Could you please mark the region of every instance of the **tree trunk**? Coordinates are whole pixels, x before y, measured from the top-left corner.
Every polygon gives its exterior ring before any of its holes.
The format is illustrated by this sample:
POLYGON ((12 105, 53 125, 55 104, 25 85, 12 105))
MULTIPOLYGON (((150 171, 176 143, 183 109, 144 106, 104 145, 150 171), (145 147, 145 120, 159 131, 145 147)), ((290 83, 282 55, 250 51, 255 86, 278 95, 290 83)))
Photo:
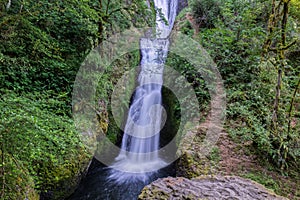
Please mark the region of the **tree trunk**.
POLYGON ((272 120, 273 124, 273 128, 274 128, 276 134, 279 134, 277 133, 278 123, 278 114, 279 104, 281 89, 282 74, 282 70, 280 69, 278 69, 277 83, 276 88, 276 94, 274 102, 273 111, 272 120))
POLYGON ((298 82, 294 91, 293 94, 290 104, 289 110, 288 113, 288 121, 289 119, 288 124, 288 137, 290 137, 290 133, 289 135, 291 127, 292 115, 292 110, 293 106, 296 96, 297 92, 300 87, 300 77, 298 81, 298 82))

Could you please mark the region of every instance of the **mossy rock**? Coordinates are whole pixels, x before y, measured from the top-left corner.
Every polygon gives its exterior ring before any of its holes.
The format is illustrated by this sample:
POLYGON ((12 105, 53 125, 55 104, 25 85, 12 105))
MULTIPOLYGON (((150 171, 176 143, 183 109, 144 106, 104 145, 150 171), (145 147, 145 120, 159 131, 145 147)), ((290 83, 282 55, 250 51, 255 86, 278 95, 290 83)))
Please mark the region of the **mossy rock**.
POLYGON ((1 175, 1 185, 0 183, 1 189, 0 198, 3 200, 9 200, 13 199, 18 200, 22 200, 26 199, 33 200, 40 200, 39 195, 37 191, 35 189, 35 185, 33 180, 28 171, 21 162, 17 160, 11 155, 6 153, 3 156, 1 150, 0 152, 0 157, 4 158, 3 164, 1 167, 0 172, 3 177, 1 175))
POLYGON ((196 155, 188 154, 190 153, 186 153, 180 157, 177 162, 176 167, 176 172, 177 176, 181 176, 189 178, 192 178, 197 177, 201 175, 206 175, 213 174, 213 172, 212 168, 214 167, 209 159, 205 157, 205 158, 198 159, 196 155))
MULTIPOLYGON (((12 174, 17 173, 19 169, 26 173, 28 183, 30 178, 34 184, 28 184, 28 191, 33 191, 29 188, 34 188, 34 191, 40 193, 41 199, 45 198, 50 199, 62 199, 72 193, 87 168, 92 157, 86 150, 79 137, 79 133, 76 131, 73 120, 65 115, 61 115, 61 111, 57 110, 62 102, 56 99, 51 99, 43 94, 25 94, 21 96, 10 91, 6 91, 0 100, 0 110, 1 114, 0 125, 0 143, 3 144, 2 148, 5 154, 13 156, 12 158, 15 163, 22 163, 22 167, 17 169, 10 167, 8 168, 12 174)), ((19 180, 19 176, 10 176, 12 183, 19 180)), ((8 188, 14 188, 15 184, 8 184, 8 188)), ((35 196, 33 192, 29 192, 34 196, 31 199, 35 196)))
POLYGON ((217 167, 217 162, 214 157, 210 156, 213 152, 209 152, 209 154, 205 155, 201 154, 201 149, 206 132, 206 128, 202 126, 198 126, 191 130, 186 134, 185 138, 181 142, 180 147, 177 153, 181 155, 176 162, 176 175, 188 178, 192 178, 197 177, 203 175, 211 175, 215 174, 217 167))
POLYGON ((49 188, 43 188, 41 195, 41 199, 63 199, 71 195, 75 190, 79 184, 82 178, 86 175, 87 171, 92 159, 92 156, 88 156, 85 151, 84 153, 79 151, 77 155, 71 157, 68 161, 61 165, 49 166, 47 170, 47 177, 54 177, 54 179, 49 179, 49 184, 46 186, 49 188))

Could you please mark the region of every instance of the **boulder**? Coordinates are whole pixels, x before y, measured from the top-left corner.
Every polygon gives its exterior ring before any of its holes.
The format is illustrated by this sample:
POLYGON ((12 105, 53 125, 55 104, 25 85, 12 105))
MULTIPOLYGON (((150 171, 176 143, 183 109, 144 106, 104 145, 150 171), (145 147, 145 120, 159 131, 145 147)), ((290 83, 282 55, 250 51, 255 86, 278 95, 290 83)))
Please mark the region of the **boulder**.
POLYGON ((201 176, 193 179, 189 179, 181 177, 174 178, 170 177, 159 179, 144 187, 138 199, 175 199, 181 200, 184 199, 207 199, 211 200, 218 199, 232 199, 255 200, 253 199, 262 200, 274 200, 287 199, 277 195, 263 186, 257 183, 250 180, 234 176, 201 176))

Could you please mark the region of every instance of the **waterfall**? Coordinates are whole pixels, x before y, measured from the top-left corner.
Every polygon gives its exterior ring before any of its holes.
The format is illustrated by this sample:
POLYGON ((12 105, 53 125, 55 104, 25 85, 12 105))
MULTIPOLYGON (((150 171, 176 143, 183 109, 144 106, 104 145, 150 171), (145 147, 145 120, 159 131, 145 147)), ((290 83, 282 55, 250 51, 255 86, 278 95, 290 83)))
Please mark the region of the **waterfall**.
MULTIPOLYGON (((112 167, 113 168, 123 172, 144 174, 158 169, 166 164, 159 156, 158 152, 159 148, 159 141, 161 125, 164 120, 162 116, 163 112, 162 103, 162 96, 161 91, 163 83, 163 76, 164 64, 167 56, 169 44, 169 40, 168 38, 173 26, 175 20, 178 0, 153 0, 157 11, 156 22, 156 32, 155 37, 140 38, 141 60, 140 65, 141 69, 138 79, 138 86, 135 91, 131 105, 129 110, 122 140, 121 150, 112 167)), ((110 178, 119 179, 121 178, 120 174, 116 174, 112 173, 110 178)))

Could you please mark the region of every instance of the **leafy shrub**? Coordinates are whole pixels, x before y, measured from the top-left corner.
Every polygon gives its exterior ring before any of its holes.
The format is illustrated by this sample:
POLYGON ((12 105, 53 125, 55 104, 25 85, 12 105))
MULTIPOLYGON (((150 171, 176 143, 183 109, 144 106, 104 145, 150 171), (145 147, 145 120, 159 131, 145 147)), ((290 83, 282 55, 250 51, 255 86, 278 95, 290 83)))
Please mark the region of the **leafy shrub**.
MULTIPOLYGON (((285 65, 283 82, 281 93, 280 111, 279 123, 284 125, 280 129, 279 133, 275 133, 271 129, 273 106, 277 74, 274 61, 262 61, 261 58, 262 45, 266 37, 266 27, 268 15, 270 10, 266 1, 256 1, 230 0, 218 5, 220 15, 216 15, 214 19, 214 26, 202 27, 199 35, 201 44, 211 55, 217 64, 224 80, 227 91, 228 109, 228 117, 229 133, 234 137, 244 141, 251 141, 257 152, 264 160, 268 160, 279 166, 297 166, 299 163, 299 150, 297 150, 297 144, 299 136, 299 125, 294 125, 289 135, 288 131, 288 118, 287 109, 292 108, 297 116, 297 111, 294 105, 290 105, 292 91, 294 91, 298 80, 297 59, 291 55, 297 55, 297 51, 292 51, 290 55, 289 65, 285 65)), ((288 26, 288 33, 296 32, 295 27, 288 26)), ((201 16, 201 10, 199 10, 199 16, 201 16)), ((193 12, 198 12, 195 8, 193 12)))
MULTIPOLYGON (((1 123, 1 141, 3 152, 7 155, 11 155, 17 160, 23 163, 24 168, 26 169, 33 179, 37 190, 43 192, 58 190, 58 187, 68 183, 67 187, 71 187, 75 178, 83 169, 89 161, 90 157, 86 152, 84 147, 79 138, 79 134, 76 132, 73 121, 67 115, 62 115, 60 110, 61 102, 54 98, 50 99, 47 95, 38 93, 34 95, 30 94, 23 94, 23 96, 19 96, 10 91, 2 91, 2 96, 0 100, 1 123)), ((9 171, 14 170, 8 166, 4 167, 9 171)))
POLYGON ((24 199, 37 200, 39 199, 39 195, 37 193, 34 189, 34 183, 32 178, 29 174, 28 171, 21 162, 17 160, 11 155, 4 152, 0 151, 0 155, 3 159, 0 165, 1 166, 0 170, 1 176, 1 188, 4 190, 1 190, 0 195, 1 199, 5 200, 18 199, 24 199))
POLYGON ((198 27, 207 28, 211 28, 215 27, 216 23, 217 22, 219 17, 221 17, 221 8, 220 10, 221 1, 219 0, 203 0, 201 1, 197 0, 193 0, 195 1, 191 1, 191 5, 193 15, 195 19, 195 22, 200 26, 198 27))
POLYGON ((300 2, 296 0, 291 0, 291 7, 290 11, 291 15, 295 17, 299 20, 300 20, 300 10, 299 12, 300 8, 300 2))

